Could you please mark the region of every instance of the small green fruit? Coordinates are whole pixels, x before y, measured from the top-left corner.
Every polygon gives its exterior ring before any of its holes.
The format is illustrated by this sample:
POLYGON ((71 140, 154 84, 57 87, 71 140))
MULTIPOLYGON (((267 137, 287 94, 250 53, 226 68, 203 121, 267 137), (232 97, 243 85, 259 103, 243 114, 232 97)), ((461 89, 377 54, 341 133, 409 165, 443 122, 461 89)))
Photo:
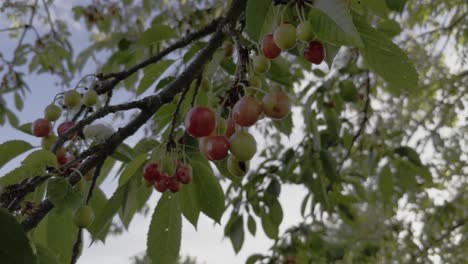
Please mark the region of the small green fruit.
POLYGON ((269 70, 271 66, 271 62, 264 56, 262 55, 258 55, 253 58, 253 63, 254 71, 259 74, 263 74, 269 71, 269 70))
POLYGON ((257 76, 254 75, 249 78, 249 82, 250 86, 257 87, 257 88, 261 88, 262 85, 261 80, 258 76, 257 76))
POLYGON ((232 154, 236 158, 240 161, 247 161, 252 159, 255 154, 257 149, 256 144, 257 146, 255 139, 250 133, 246 132, 238 131, 231 136, 230 140, 230 150, 232 154))
POLYGON ((273 37, 275 42, 277 46, 283 50, 288 50, 294 48, 296 44, 296 29, 293 25, 285 23, 279 26, 275 31, 273 37))
POLYGON ((74 90, 71 90, 64 93, 63 101, 64 105, 68 107, 69 108, 73 108, 79 106, 81 102, 81 94, 74 90))
POLYGON ((81 228, 83 228, 87 227, 93 223, 95 216, 93 210, 90 206, 84 205, 86 206, 82 206, 75 211, 74 220, 75 225, 81 228))
POLYGON ((297 39, 301 40, 302 41, 309 42, 313 40, 315 36, 312 26, 308 21, 303 21, 297 26, 296 31, 297 39))
POLYGON ((98 96, 97 92, 93 89, 89 90, 83 95, 83 104, 89 107, 91 107, 95 105, 96 104, 98 100, 98 96))
POLYGON ((57 120, 60 118, 62 109, 58 106, 54 104, 50 104, 45 108, 44 113, 45 119, 52 122, 57 120))
POLYGON ((249 167, 250 162, 248 161, 240 161, 233 156, 232 155, 228 157, 227 164, 227 168, 229 172, 230 173, 234 176, 241 177, 245 176, 248 171, 250 166, 249 167))

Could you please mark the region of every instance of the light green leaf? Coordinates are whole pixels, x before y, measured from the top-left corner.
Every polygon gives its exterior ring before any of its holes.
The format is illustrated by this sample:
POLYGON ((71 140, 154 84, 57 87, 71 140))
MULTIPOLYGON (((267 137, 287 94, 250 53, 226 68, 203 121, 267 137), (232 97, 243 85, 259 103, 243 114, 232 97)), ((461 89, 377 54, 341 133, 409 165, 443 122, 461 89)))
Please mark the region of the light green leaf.
POLYGON ((239 252, 242 247, 244 240, 244 232, 243 221, 243 217, 237 215, 234 219, 229 227, 229 230, 227 230, 227 234, 229 237, 232 244, 234 250, 236 254, 239 252))
POLYGON ((392 197, 394 184, 393 181, 393 175, 391 171, 389 166, 388 165, 383 168, 382 169, 379 175, 379 179, 378 183, 379 185, 379 189, 383 199, 386 203, 390 202, 392 197))
POLYGON ((401 13, 401 11, 402 13, 406 4, 407 0, 386 0, 387 5, 390 9, 401 13))
POLYGON ((64 178, 54 178, 48 181, 47 197, 54 205, 57 210, 61 212, 65 209, 69 208, 73 210, 79 207, 83 202, 83 198, 79 191, 71 186, 69 182, 64 178))
POLYGON ((178 199, 177 195, 166 193, 164 193, 161 197, 154 211, 148 232, 147 245, 147 254, 153 263, 166 264, 175 264, 179 254, 181 240, 181 230, 182 226, 181 219, 181 213, 178 204, 178 199))
POLYGON ((141 178, 143 173, 141 168, 146 161, 148 156, 147 153, 144 153, 139 155, 128 163, 125 169, 122 173, 119 178, 119 187, 127 183, 132 176, 133 176, 137 173, 141 175, 141 178))
POLYGON ((26 123, 17 127, 14 127, 18 130, 26 134, 31 135, 32 135, 32 133, 31 129, 32 123, 26 123))
POLYGON ((361 49, 362 54, 370 68, 383 78, 389 85, 393 89, 399 92, 405 90, 408 92, 415 91, 418 84, 418 74, 412 62, 404 52, 383 33, 376 30, 369 26, 365 20, 365 19, 356 15, 354 20, 364 42, 364 48, 361 49))
POLYGON ((172 28, 166 25, 160 24, 153 24, 151 27, 143 32, 139 41, 138 40, 138 44, 144 46, 148 46, 164 40, 166 40, 177 37, 176 31, 172 28))
POLYGON ((144 69, 144 75, 140 82, 138 87, 137 90, 137 95, 141 95, 143 93, 149 88, 150 88, 152 84, 156 82, 159 77, 165 72, 174 61, 172 60, 163 60, 155 64, 153 64, 149 66, 144 69))
POLYGON ((47 219, 47 246, 52 252, 56 253, 59 259, 59 263, 70 263, 71 259, 72 251, 72 247, 76 239, 78 229, 73 222, 73 211, 68 209, 61 213, 54 210, 48 214, 47 219))
POLYGON ((2 168, 5 164, 19 155, 33 148, 33 147, 30 143, 20 140, 10 140, 12 141, 7 141, 1 144, 0 147, 0 168, 2 168))
POLYGON ((197 229, 197 224, 199 216, 201 211, 199 201, 197 197, 197 190, 193 184, 187 184, 189 185, 184 185, 181 189, 179 193, 179 205, 182 212, 185 218, 197 229))
POLYGON ((256 0, 254 1, 247 1, 246 14, 246 31, 247 33, 253 41, 258 41, 262 37, 261 33, 267 28, 271 29, 271 23, 272 21, 270 13, 273 13, 273 6, 271 0, 256 0))
POLYGON ((56 167, 57 162, 54 154, 49 151, 42 150, 38 150, 28 155, 23 161, 21 166, 15 169, 4 176, 0 178, 0 184, 6 186, 31 177, 39 175, 46 175, 46 167, 56 167))
POLYGON ((254 216, 249 215, 247 224, 249 232, 253 235, 251 236, 255 236, 256 232, 256 223, 253 217, 254 216))
POLYGON ((2 263, 15 264, 28 264, 35 263, 36 259, 33 253, 27 237, 23 230, 22 226, 17 222, 14 216, 10 214, 6 209, 0 208, 0 259, 2 263))
POLYGON ((37 260, 37 264, 58 264, 60 263, 58 258, 56 254, 46 247, 40 244, 35 244, 37 260))
MULTIPOLYGON (((342 30, 347 39, 353 45, 358 47, 362 47, 363 43, 360 36, 353 23, 352 17, 348 9, 347 4, 345 0, 315 0, 315 6, 324 13, 335 22, 338 27, 342 30)), ((339 42, 334 44, 340 44, 339 42)), ((326 26, 331 27, 332 26, 326 26)))

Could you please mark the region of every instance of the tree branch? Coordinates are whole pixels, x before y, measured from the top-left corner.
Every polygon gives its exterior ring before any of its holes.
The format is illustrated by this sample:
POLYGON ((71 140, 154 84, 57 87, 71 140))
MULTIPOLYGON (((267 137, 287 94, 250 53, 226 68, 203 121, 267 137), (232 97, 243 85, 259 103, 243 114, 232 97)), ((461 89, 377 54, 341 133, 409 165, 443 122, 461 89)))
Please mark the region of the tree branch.
MULTIPOLYGON (((234 0, 225 17, 217 24, 217 28, 215 33, 206 45, 188 67, 177 78, 158 93, 147 98, 148 106, 147 110, 142 111, 131 121, 125 126, 121 128, 108 139, 100 145, 99 151, 91 156, 82 163, 78 169, 70 174, 67 178, 71 185, 76 184, 81 178, 80 173, 84 174, 101 162, 108 156, 114 152, 117 147, 127 138, 132 135, 151 118, 156 111, 163 105, 171 101, 174 96, 193 81, 201 72, 204 66, 211 58, 214 53, 221 45, 226 36, 223 27, 234 27, 241 13, 245 10, 246 0, 234 0)), ((37 209, 26 219, 22 222, 23 230, 28 231, 35 227, 49 211, 54 207, 50 200, 46 199, 38 205, 37 209)))

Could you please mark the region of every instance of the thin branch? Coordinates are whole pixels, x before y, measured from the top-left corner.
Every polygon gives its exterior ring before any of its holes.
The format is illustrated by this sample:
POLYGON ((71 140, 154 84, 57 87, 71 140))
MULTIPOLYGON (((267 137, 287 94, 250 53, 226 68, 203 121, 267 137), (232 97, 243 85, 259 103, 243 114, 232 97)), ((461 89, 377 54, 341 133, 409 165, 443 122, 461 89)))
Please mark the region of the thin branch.
POLYGON ((194 93, 192 97, 191 103, 191 107, 193 107, 195 103, 195 101, 197 97, 199 89, 201 85, 202 80, 203 78, 201 73, 197 78, 196 81, 194 93))
POLYGON ((462 15, 453 21, 450 25, 444 26, 439 27, 422 33, 416 36, 416 38, 420 38, 428 35, 433 34, 440 31, 444 32, 445 31, 450 31, 452 30, 460 23, 465 19, 468 13, 463 13, 462 15))
POLYGON ((73 246, 72 253, 71 264, 75 264, 79 258, 82 247, 82 229, 84 228, 79 228, 78 230, 77 237, 73 246))
POLYGON ((4 192, 0 198, 0 207, 5 207, 11 212, 17 210, 19 205, 24 199, 26 195, 34 191, 39 186, 44 182, 52 176, 50 175, 46 175, 44 176, 37 176, 30 178, 24 180, 16 184, 11 185, 6 187, 4 192))
POLYGON ((98 177, 99 177, 102 167, 104 163, 104 160, 98 164, 95 169, 92 180, 91 184, 88 190, 86 199, 85 204, 88 204, 92 196, 96 183, 98 177))
POLYGON ((360 123, 359 128, 355 135, 353 137, 350 145, 348 148, 345 156, 340 163, 337 169, 337 172, 340 172, 345 162, 350 156, 354 145, 357 140, 360 136, 361 134, 364 130, 368 120, 368 113, 370 105, 370 74, 371 73, 367 72, 366 83, 366 99, 363 111, 364 116, 360 123))
POLYGON ((42 0, 42 2, 45 8, 47 16, 51 29, 52 33, 56 38, 57 34, 54 27, 53 21, 51 17, 51 16, 47 3, 46 4, 45 0, 42 0))
POLYGON ((180 108, 184 100, 186 95, 190 88, 190 85, 187 85, 184 90, 183 90, 176 106, 175 112, 173 114, 170 131, 168 137, 166 149, 169 151, 175 147, 176 147, 176 145, 173 136, 174 138, 174 132, 177 121, 178 113, 179 115, 180 108))
MULTIPOLYGON (((14 65, 16 61, 17 57, 17 52, 20 47, 21 47, 25 37, 26 33, 30 27, 30 26, 29 27, 25 27, 21 35, 17 46, 14 52, 12 62, 11 60, 11 65, 14 65)), ((33 24, 33 22, 36 12, 37 8, 38 0, 35 0, 34 5, 30 7, 32 9, 30 18, 29 19, 28 25, 31 25, 33 24)))
POLYGON ((28 24, 24 24, 26 25, 21 25, 13 27, 6 28, 0 29, 0 32, 14 31, 14 30, 30 28, 32 26, 28 24))
MULTIPOLYGON (((234 0, 226 15, 217 25, 216 31, 207 44, 200 52, 187 68, 176 79, 155 95, 148 97, 148 107, 145 111, 141 111, 138 115, 125 126, 121 128, 103 143, 99 145, 99 151, 92 155, 81 164, 78 169, 70 174, 67 179, 71 185, 75 185, 81 178, 80 173, 84 174, 114 152, 117 147, 127 138, 132 135, 149 120, 160 107, 172 100, 175 95, 188 85, 200 74, 203 67, 211 58, 214 53, 221 45, 226 36, 223 27, 233 27, 241 14, 245 9, 247 0, 234 0)), ((46 199, 40 203, 32 214, 22 222, 23 230, 28 231, 37 226, 38 224, 54 206, 50 200, 46 199)))

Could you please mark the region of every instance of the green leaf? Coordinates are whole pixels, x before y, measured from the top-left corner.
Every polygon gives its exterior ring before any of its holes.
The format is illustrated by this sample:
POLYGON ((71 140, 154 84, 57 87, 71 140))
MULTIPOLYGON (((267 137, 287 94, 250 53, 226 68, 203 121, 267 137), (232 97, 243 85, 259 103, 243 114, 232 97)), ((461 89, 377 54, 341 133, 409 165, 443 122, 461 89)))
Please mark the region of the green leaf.
POLYGON ((179 193, 179 205, 183 215, 196 229, 199 216, 201 211, 199 202, 197 196, 197 190, 193 184, 184 185, 181 189, 179 193))
POLYGON ((146 161, 148 156, 147 153, 144 153, 139 155, 135 158, 129 162, 125 169, 122 173, 119 178, 119 187, 125 184, 137 173, 141 175, 141 178, 143 173, 141 168, 146 161))
POLYGON ((138 42, 138 44, 144 46, 148 46, 156 43, 161 41, 177 37, 176 31, 172 28, 166 25, 160 24, 153 24, 151 27, 143 32, 138 42))
POLYGON ((423 166, 423 165, 419 157, 419 154, 413 148, 406 146, 401 146, 403 147, 399 147, 394 150, 395 153, 403 157, 405 157, 415 165, 418 166, 423 166))
MULTIPOLYGON (((345 0, 315 0, 315 6, 329 17, 341 30, 349 45, 350 44, 359 47, 363 47, 363 43, 360 36, 353 23, 352 17, 349 11, 345 0)), ((339 31, 334 28, 329 21, 322 24, 323 28, 318 31, 326 29, 334 31, 327 34, 335 35, 335 38, 341 38, 335 34, 339 31)), ((319 32, 315 32, 320 38, 319 32)), ((339 42, 334 44, 340 44, 339 42)))
POLYGON ((174 264, 178 258, 181 241, 181 230, 182 226, 181 219, 181 213, 178 204, 178 199, 177 195, 166 193, 164 193, 161 197, 154 211, 148 233, 147 246, 147 254, 153 263, 168 264, 174 264))
POLYGON ((23 104, 23 100, 19 94, 20 93, 15 93, 14 100, 15 98, 15 105, 17 109, 21 111, 22 110, 24 105, 23 104))
POLYGON ((257 263, 258 260, 260 260, 264 259, 264 256, 260 254, 256 254, 249 256, 250 257, 246 260, 246 264, 253 264, 257 263))
POLYGON ((390 202, 392 197, 394 184, 393 181, 393 175, 391 171, 389 166, 388 165, 383 168, 382 169, 379 175, 379 179, 378 183, 379 185, 379 189, 383 199, 386 203, 390 202))
POLYGON ((41 150, 30 153, 22 162, 22 165, 0 178, 0 184, 6 186, 34 176, 41 175, 46 175, 46 167, 56 167, 57 162, 54 154, 49 151, 41 150))
POLYGON ((272 122, 276 129, 285 135, 289 137, 291 135, 293 126, 292 114, 289 114, 289 115, 285 117, 281 120, 273 120, 272 122))
POLYGON ((358 1, 352 1, 352 8, 357 10, 364 11, 367 13, 371 13, 371 12, 381 17, 387 17, 388 15, 389 10, 386 3, 386 0, 362 0, 358 1))
POLYGON ((262 31, 266 28, 268 28, 271 26, 271 22, 268 18, 268 14, 272 13, 273 7, 271 0, 257 0, 253 1, 247 1, 246 14, 246 26, 245 30, 252 40, 256 42, 260 39, 262 31))
POLYGON ((364 46, 361 50, 363 56, 370 68, 383 78, 389 85, 393 92, 405 90, 409 92, 414 91, 418 84, 418 74, 413 64, 404 51, 400 49, 397 45, 390 40, 385 34, 374 29, 368 25, 365 19, 356 15, 354 20, 364 42, 364 46))
POLYGON ((78 208, 83 203, 83 198, 79 191, 71 186, 69 182, 64 178, 54 178, 48 181, 47 197, 54 205, 57 210, 61 212, 67 208, 74 209, 78 208))
POLYGON ((32 133, 31 129, 32 123, 26 123, 17 127, 14 127, 18 130, 26 134, 31 135, 32 135, 32 133))
POLYGON ((234 250, 236 254, 239 252, 242 247, 244 240, 244 234, 243 219, 241 216, 237 216, 230 227, 228 231, 228 234, 234 250))
POLYGON ((126 144, 124 143, 118 146, 116 150, 112 155, 112 157, 116 159, 125 163, 127 163, 131 161, 136 155, 132 148, 126 144))
POLYGON ((321 150, 320 153, 320 158, 323 171, 325 175, 331 182, 335 182, 338 180, 337 167, 336 161, 332 155, 326 150, 321 150))
POLYGON ((271 61, 271 67, 267 75, 268 78, 280 84, 287 85, 285 86, 290 86, 292 85, 291 64, 290 62, 283 58, 279 57, 274 60, 271 61))
POLYGON ((390 9, 401 13, 402 12, 404 11, 404 8, 406 4, 407 0, 386 0, 387 5, 390 9))
POLYGON ((2 263, 15 264, 28 264, 35 263, 36 259, 33 253, 27 237, 23 230, 22 226, 17 222, 14 216, 10 214, 6 209, 0 208, 0 259, 2 263))
POLYGON ((268 213, 273 223, 279 226, 281 223, 283 219, 283 211, 281 205, 277 199, 274 199, 270 205, 269 206, 269 213, 268 213))
POLYGON ((1 144, 0 147, 0 168, 2 168, 5 164, 19 155, 33 148, 33 146, 27 142, 20 140, 10 140, 12 141, 7 141, 1 144))
POLYGON ((334 60, 340 48, 340 46, 337 46, 329 43, 325 43, 324 45, 325 51, 325 61, 330 69, 332 68, 334 60))
POLYGON ((37 264, 60 264, 59 260, 56 254, 46 247, 40 244, 35 244, 37 260, 37 264))
POLYGON ((204 47, 205 47, 207 43, 205 42, 195 42, 191 47, 185 54, 183 58, 183 62, 186 63, 192 58, 195 57, 193 56, 204 47))
POLYGON ((73 222, 73 211, 68 209, 61 213, 54 210, 48 214, 47 219, 47 246, 52 252, 56 253, 59 259, 59 263, 71 263, 72 248, 77 236, 78 229, 73 222))
POLYGON ((191 164, 193 169, 193 181, 192 183, 195 189, 197 199, 200 206, 202 212, 215 221, 219 224, 224 211, 224 193, 218 180, 213 174, 212 170, 207 163, 203 163, 199 161, 192 160, 191 164))
POLYGON ((263 213, 261 214, 261 218, 262 226, 264 231, 267 236, 268 237, 272 239, 277 239, 278 237, 279 229, 279 225, 274 223, 273 219, 271 218, 269 214, 263 213))
POLYGON ((155 64, 153 64, 145 68, 143 77, 140 82, 136 92, 138 96, 139 95, 140 95, 146 91, 152 84, 156 82, 159 77, 165 72, 174 61, 172 60, 163 60, 155 64))
POLYGON ((249 215, 247 223, 248 228, 249 232, 253 235, 251 236, 255 236, 256 232, 256 223, 253 217, 254 216, 249 215))

